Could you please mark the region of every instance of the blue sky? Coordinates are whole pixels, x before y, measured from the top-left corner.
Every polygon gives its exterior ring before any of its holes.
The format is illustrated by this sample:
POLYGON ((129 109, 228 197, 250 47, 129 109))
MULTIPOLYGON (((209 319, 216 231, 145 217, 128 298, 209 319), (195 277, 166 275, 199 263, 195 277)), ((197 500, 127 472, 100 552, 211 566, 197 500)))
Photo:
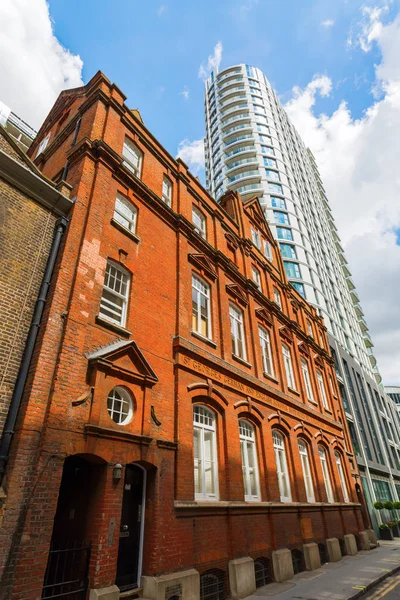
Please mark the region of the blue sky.
POLYGON ((219 39, 223 45, 222 68, 240 61, 261 67, 283 100, 289 99, 293 85, 304 87, 316 73, 327 73, 335 83, 332 95, 319 101, 317 109, 328 111, 337 104, 337 97, 347 100, 354 116, 358 117, 371 102, 370 92, 376 51, 366 54, 359 49, 350 50, 345 46, 349 35, 360 19, 360 0, 258 0, 249 0, 188 2, 173 0, 148 1, 122 0, 116 3, 96 0, 50 0, 50 10, 56 36, 64 46, 83 59, 83 78, 85 83, 99 68, 125 92, 130 106, 139 108, 146 124, 172 154, 176 155, 178 143, 185 138, 197 139, 203 136, 203 84, 198 75, 200 64, 206 60, 219 39), (188 100, 180 93, 189 90, 188 100), (332 25, 322 24, 327 21, 333 21, 332 25))

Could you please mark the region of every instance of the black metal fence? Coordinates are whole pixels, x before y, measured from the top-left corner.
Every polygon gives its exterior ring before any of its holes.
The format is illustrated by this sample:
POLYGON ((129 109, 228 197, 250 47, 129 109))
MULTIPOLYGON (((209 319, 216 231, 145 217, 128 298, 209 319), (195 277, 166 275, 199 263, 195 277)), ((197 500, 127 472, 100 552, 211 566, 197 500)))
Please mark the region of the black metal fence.
POLYGON ((77 600, 85 600, 88 586, 88 571, 90 556, 90 546, 83 543, 75 543, 67 545, 69 547, 53 547, 50 549, 48 561, 42 593, 42 599, 77 600))

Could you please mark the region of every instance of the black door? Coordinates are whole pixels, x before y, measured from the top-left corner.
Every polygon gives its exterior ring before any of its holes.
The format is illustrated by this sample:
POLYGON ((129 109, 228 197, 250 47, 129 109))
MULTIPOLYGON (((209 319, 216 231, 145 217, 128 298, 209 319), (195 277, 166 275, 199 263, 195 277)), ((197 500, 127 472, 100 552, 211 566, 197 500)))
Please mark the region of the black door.
POLYGON ((116 584, 121 590, 138 587, 139 583, 138 578, 139 574, 138 572, 141 543, 141 535, 142 509, 144 478, 144 471, 140 468, 134 465, 127 465, 126 468, 123 497, 118 558, 116 584))

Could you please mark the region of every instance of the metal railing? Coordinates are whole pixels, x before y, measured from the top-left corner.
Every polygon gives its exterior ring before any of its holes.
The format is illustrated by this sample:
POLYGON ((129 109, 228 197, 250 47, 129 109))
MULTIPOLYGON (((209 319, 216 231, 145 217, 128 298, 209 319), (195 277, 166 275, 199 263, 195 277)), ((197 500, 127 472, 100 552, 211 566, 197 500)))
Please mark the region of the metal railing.
POLYGON ((65 548, 58 548, 52 547, 49 552, 47 567, 42 592, 42 599, 75 600, 85 600, 88 587, 88 571, 90 556, 90 545, 76 542, 65 548))

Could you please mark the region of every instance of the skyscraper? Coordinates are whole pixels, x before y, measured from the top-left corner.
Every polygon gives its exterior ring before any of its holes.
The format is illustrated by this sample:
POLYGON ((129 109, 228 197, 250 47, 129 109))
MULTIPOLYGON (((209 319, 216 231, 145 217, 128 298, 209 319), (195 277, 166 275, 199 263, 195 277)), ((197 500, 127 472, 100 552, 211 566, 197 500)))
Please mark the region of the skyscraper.
MULTIPOLYGON (((230 67, 217 74, 213 72, 206 83, 205 100, 206 133, 205 144, 207 189, 218 200, 228 188, 238 191, 244 200, 257 195, 275 237, 279 243, 288 279, 301 295, 317 307, 326 324, 342 397, 352 436, 366 498, 371 509, 373 500, 400 499, 400 447, 398 414, 380 386, 381 379, 373 352, 373 345, 330 207, 313 155, 305 146, 264 74, 259 69, 243 64, 230 67)), ((372 509, 372 516, 375 527, 377 522, 372 509)))

